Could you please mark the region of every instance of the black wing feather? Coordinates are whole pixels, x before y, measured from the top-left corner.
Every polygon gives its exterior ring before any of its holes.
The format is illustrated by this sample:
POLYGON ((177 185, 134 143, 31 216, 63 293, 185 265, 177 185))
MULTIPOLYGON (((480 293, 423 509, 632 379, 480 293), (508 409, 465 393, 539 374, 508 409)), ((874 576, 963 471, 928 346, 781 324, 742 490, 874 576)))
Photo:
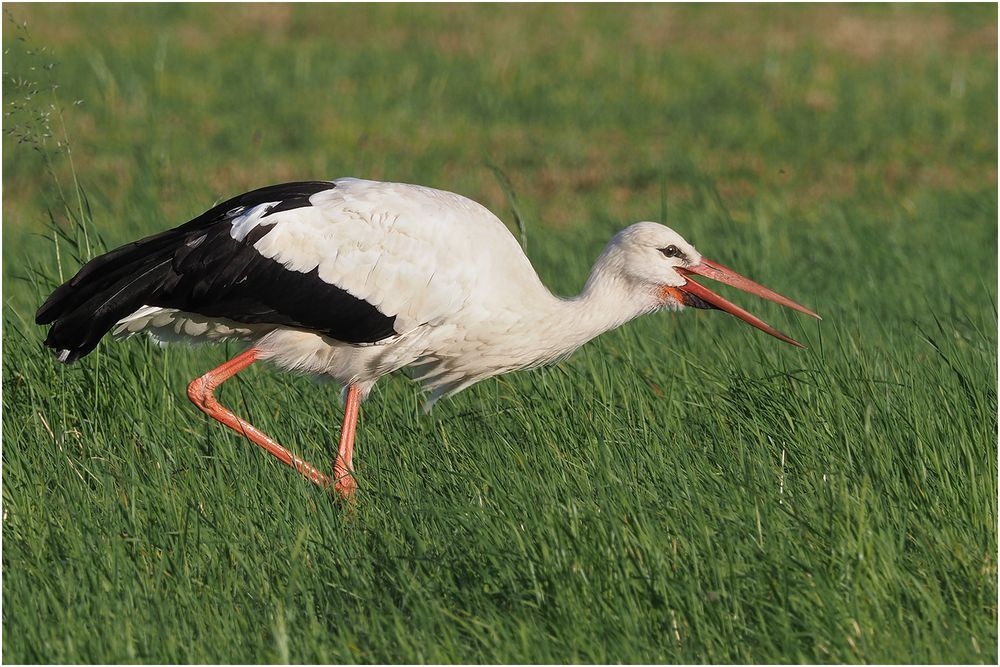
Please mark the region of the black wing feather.
POLYGON ((305 273, 288 270, 278 261, 261 256, 252 246, 274 227, 261 223, 241 240, 231 237, 231 221, 245 209, 277 201, 261 218, 311 205, 310 196, 336 186, 330 181, 308 181, 269 186, 227 200, 181 226, 115 249, 88 262, 72 279, 54 291, 36 313, 37 324, 53 323, 45 344, 62 352, 60 359, 70 362, 88 353, 116 322, 144 305, 159 306, 251 324, 275 324, 313 330, 337 340, 352 343, 372 343, 394 335, 395 317, 381 313, 376 307, 319 278, 318 269, 305 273))

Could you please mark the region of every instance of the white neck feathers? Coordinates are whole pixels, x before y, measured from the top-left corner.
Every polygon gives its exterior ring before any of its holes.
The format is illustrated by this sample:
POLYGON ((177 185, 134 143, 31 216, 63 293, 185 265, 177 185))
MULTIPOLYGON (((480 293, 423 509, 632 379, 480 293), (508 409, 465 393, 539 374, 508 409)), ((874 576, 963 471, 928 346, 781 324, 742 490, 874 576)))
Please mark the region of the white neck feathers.
POLYGON ((661 305, 652 291, 647 292, 629 281, 606 251, 596 262, 582 292, 575 297, 561 298, 550 295, 543 306, 525 314, 540 356, 531 365, 547 362, 564 357, 599 335, 622 325, 640 315, 656 310, 661 305))

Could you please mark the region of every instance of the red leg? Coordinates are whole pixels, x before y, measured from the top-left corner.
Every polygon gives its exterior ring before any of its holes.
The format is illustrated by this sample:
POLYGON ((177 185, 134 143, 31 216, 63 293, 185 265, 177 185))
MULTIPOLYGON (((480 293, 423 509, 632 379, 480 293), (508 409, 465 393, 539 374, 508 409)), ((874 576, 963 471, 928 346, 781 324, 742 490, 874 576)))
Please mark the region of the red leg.
POLYGON ((360 392, 356 385, 350 385, 348 389, 345 409, 345 413, 337 457, 335 461, 334 470, 336 481, 333 488, 344 497, 351 497, 356 489, 356 483, 352 476, 353 468, 353 451, 360 400, 360 392))
MULTIPOLYGON (((336 483, 309 463, 298 457, 250 424, 241 419, 219 403, 214 395, 214 390, 227 380, 257 361, 257 350, 252 348, 193 381, 188 385, 188 396, 197 407, 214 419, 247 438, 324 489, 331 486, 344 497, 349 496, 354 489, 354 480, 350 476, 354 429, 358 409, 357 390, 351 386, 354 395, 353 412, 354 418, 349 423, 346 417, 342 433, 338 463, 342 458, 346 463, 346 473, 339 471, 336 483)), ((348 393, 348 414, 351 410, 351 391, 348 393)))

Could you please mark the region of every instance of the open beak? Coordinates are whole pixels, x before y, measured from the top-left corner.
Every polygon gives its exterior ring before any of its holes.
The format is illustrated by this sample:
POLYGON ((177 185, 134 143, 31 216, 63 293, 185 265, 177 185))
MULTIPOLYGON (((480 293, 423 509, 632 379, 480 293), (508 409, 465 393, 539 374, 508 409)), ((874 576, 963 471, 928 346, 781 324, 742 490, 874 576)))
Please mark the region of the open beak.
MULTIPOLYGON (((785 306, 819 319, 819 315, 797 303, 761 285, 718 263, 702 258, 698 264, 678 269, 681 274, 687 277, 692 274, 707 277, 785 306)), ((799 347, 805 347, 735 304, 689 278, 685 284, 671 289, 681 293, 681 300, 688 306, 704 308, 715 308, 729 313, 757 328, 783 341, 799 347)))

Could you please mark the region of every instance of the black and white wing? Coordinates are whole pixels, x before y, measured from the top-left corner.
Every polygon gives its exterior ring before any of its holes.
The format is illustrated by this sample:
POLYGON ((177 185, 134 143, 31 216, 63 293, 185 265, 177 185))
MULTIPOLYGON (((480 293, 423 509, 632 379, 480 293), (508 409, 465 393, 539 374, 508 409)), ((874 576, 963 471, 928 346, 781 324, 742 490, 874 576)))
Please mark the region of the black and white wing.
POLYGON ((309 217, 313 195, 335 188, 334 182, 318 181, 282 184, 259 189, 225 201, 180 227, 131 243, 91 260, 69 281, 54 291, 36 313, 37 324, 53 323, 45 343, 68 363, 90 352, 115 323, 144 306, 168 308, 248 324, 264 323, 309 329, 349 343, 375 342, 394 335, 394 320, 370 304, 319 278, 316 270, 304 272, 289 269, 279 261, 264 256, 253 247, 279 224, 291 224, 304 215, 309 217))

